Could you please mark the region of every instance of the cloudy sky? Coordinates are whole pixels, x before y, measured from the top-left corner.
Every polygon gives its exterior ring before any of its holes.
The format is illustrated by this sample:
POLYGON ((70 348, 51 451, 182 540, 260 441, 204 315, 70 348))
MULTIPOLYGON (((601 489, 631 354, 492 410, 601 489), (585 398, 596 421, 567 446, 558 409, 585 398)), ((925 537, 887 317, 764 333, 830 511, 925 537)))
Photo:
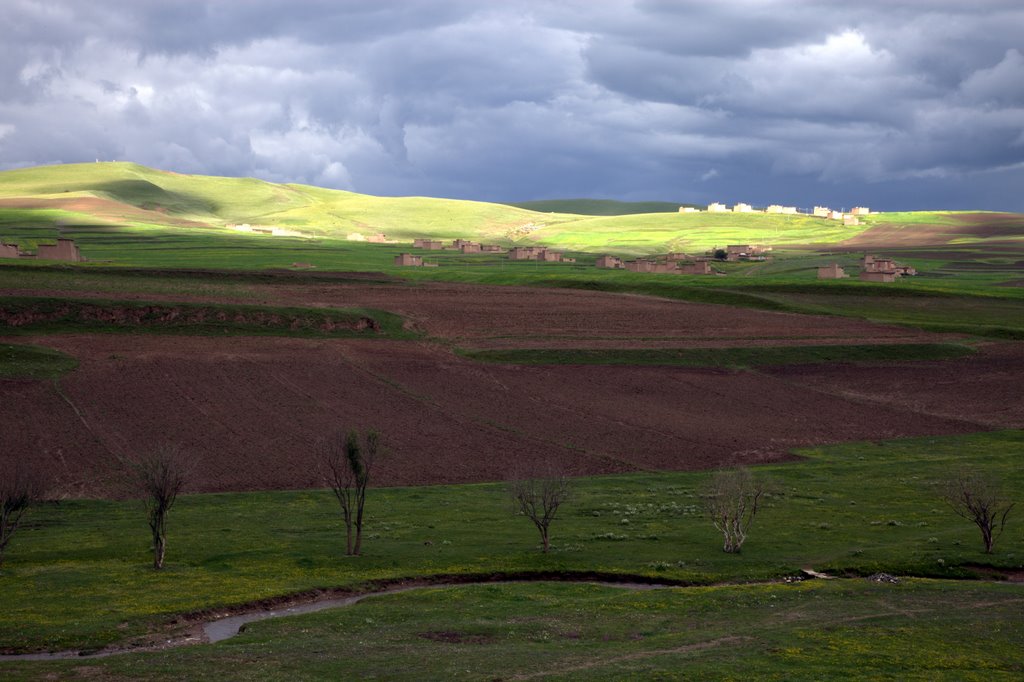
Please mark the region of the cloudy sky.
POLYGON ((383 195, 423 195, 492 200, 586 197, 707 203, 712 201, 846 206, 864 203, 878 209, 974 208, 1024 211, 1024 4, 1019 0, 860 0, 856 2, 616 0, 1 0, 0 10, 0 168, 101 159, 130 160, 167 170, 307 183, 383 195))

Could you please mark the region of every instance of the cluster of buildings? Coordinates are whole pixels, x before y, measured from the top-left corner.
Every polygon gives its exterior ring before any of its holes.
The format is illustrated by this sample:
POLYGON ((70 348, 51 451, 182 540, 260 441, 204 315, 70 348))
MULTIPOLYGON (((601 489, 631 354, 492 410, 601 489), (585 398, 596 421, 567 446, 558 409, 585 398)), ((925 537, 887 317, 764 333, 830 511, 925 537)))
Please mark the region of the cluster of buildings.
POLYGON ((73 262, 81 262, 85 261, 73 239, 58 238, 55 245, 40 244, 34 254, 21 251, 20 247, 16 244, 0 242, 0 258, 31 258, 43 260, 53 260, 73 262))
POLYGON ((724 260, 729 262, 750 261, 763 261, 768 260, 772 247, 768 247, 759 245, 728 245, 723 249, 713 249, 706 254, 712 256, 721 251, 724 251, 724 260))
MULTIPOLYGON (((913 276, 917 274, 916 269, 911 266, 899 263, 890 258, 865 254, 861 261, 861 269, 859 276, 860 281, 879 282, 895 282, 900 276, 913 276)), ((818 279, 841 279, 849 277, 843 268, 834 263, 826 266, 819 267, 817 273, 818 279)))
POLYGON ((516 261, 525 261, 562 262, 575 263, 575 258, 565 257, 562 253, 545 247, 534 246, 532 247, 515 247, 509 250, 509 259, 516 261))
MULTIPOLYGON (((750 204, 738 203, 731 207, 721 203, 716 202, 708 205, 707 212, 712 213, 756 213, 797 215, 799 211, 795 206, 769 205, 763 211, 753 208, 750 204)), ((859 216, 870 214, 870 209, 866 207, 855 207, 848 213, 833 210, 827 207, 815 206, 809 215, 843 221, 843 225, 860 225, 859 216)), ((679 213, 698 213, 700 209, 690 206, 679 207, 679 213)))
MULTIPOLYGON (((423 238, 414 240, 412 247, 427 250, 455 250, 465 254, 492 253, 506 253, 506 249, 500 245, 484 244, 462 239, 454 239, 448 247, 440 240, 423 238)), ((514 247, 507 250, 509 260, 520 261, 565 262, 574 264, 575 258, 566 257, 560 252, 540 246, 530 246, 528 247, 514 247)), ((422 256, 406 253, 402 253, 394 258, 394 264, 400 266, 414 266, 437 267, 436 263, 424 262, 422 256)))
POLYGON ((661 257, 624 261, 615 256, 605 255, 598 258, 595 263, 596 267, 604 269, 624 269, 632 272, 647 273, 684 274, 703 275, 720 274, 711 267, 709 259, 703 258, 690 259, 685 253, 670 253, 661 257))

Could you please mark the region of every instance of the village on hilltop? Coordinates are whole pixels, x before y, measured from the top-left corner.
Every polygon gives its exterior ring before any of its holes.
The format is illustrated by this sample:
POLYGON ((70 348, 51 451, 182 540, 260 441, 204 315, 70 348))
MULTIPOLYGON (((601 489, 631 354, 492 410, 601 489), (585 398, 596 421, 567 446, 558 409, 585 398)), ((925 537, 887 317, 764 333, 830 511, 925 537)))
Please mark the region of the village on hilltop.
MULTIPOLYGON (((784 206, 775 204, 769 205, 763 210, 753 208, 750 204, 738 203, 731 208, 722 203, 715 202, 708 205, 707 213, 755 213, 797 215, 802 213, 794 206, 784 206)), ((804 215, 842 221, 844 225, 860 225, 859 216, 870 215, 871 211, 866 207, 854 207, 848 213, 831 209, 827 207, 815 206, 810 213, 804 213, 804 215)), ((679 212, 685 214, 702 212, 698 208, 690 206, 679 207, 679 212)))

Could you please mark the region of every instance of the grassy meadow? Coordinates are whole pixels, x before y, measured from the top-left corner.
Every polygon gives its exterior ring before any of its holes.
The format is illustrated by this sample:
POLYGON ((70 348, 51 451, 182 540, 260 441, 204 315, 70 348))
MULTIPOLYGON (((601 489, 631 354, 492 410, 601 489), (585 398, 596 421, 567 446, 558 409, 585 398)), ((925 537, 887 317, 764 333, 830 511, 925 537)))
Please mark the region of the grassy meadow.
POLYGON ((576 480, 572 497, 552 526, 552 552, 540 554, 537 532, 525 518, 514 516, 502 484, 371 489, 363 557, 346 558, 337 504, 327 490, 190 495, 183 497, 170 516, 167 567, 158 573, 149 568, 149 536, 141 506, 133 501, 65 500, 34 509, 10 545, 0 575, 5 607, 0 615, 0 646, 7 651, 97 647, 139 636, 153 628, 173 630, 175 616, 324 588, 363 589, 385 581, 428 577, 577 572, 637 576, 701 585, 781 579, 807 566, 838 575, 869 575, 877 572, 947 579, 974 576, 971 565, 982 564, 1009 570, 1024 569, 1024 525, 1014 519, 991 556, 984 554, 979 532, 941 503, 936 487, 952 469, 967 465, 996 475, 1011 491, 1024 488, 1024 431, 1006 431, 963 436, 838 445, 802 451, 805 461, 756 468, 756 474, 772 479, 774 491, 739 555, 721 552, 721 537, 703 515, 700 494, 708 473, 643 473, 576 480))

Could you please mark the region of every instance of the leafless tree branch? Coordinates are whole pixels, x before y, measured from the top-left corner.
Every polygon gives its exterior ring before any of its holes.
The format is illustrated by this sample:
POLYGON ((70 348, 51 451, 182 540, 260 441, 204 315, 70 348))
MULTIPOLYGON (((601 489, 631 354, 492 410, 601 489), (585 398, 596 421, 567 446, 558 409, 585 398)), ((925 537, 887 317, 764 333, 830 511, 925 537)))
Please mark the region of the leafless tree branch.
POLYGON ((341 432, 319 440, 315 446, 316 467, 321 478, 331 489, 339 503, 346 529, 346 555, 357 556, 361 551, 363 521, 367 489, 373 467, 381 449, 379 432, 371 430, 361 440, 358 431, 352 431, 345 435, 341 432))
POLYGON ((552 466, 545 466, 539 471, 534 471, 532 476, 521 470, 513 473, 508 483, 508 488, 516 513, 522 513, 535 525, 540 534, 544 553, 548 552, 550 548, 549 528, 562 504, 569 498, 571 490, 570 479, 552 466))
POLYGON ((194 466, 194 460, 180 446, 173 444, 162 444, 152 450, 126 462, 136 493, 141 496, 146 510, 153 543, 153 566, 157 571, 163 567, 166 551, 166 531, 167 517, 176 500, 191 476, 194 466))
POLYGON ((969 470, 960 470, 953 473, 942 485, 941 494, 943 498, 956 514, 976 525, 981 533, 986 553, 993 554, 995 542, 1004 530, 1008 516, 1016 503, 1006 497, 997 481, 990 475, 982 472, 969 470))
POLYGON ((767 483, 763 480, 755 478, 748 469, 716 472, 702 494, 706 513, 711 519, 716 529, 724 534, 724 551, 728 553, 739 553, 745 541, 750 527, 768 491, 767 483))

